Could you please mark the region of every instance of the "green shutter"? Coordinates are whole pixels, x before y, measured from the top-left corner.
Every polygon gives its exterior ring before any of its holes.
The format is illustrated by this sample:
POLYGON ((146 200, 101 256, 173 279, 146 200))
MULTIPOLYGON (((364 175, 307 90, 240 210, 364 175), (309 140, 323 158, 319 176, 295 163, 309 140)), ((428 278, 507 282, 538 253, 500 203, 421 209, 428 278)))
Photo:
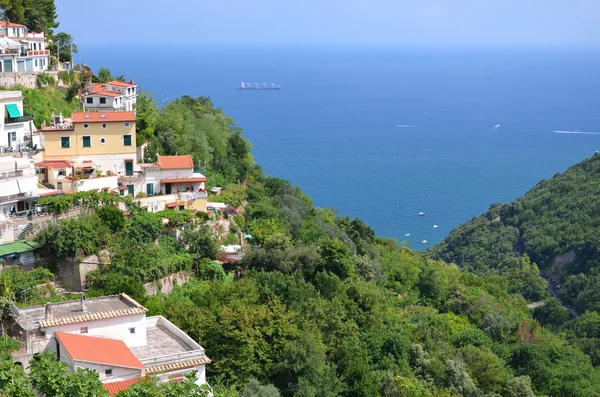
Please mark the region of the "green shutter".
POLYGON ((83 147, 91 147, 91 137, 89 136, 84 136, 82 137, 83 147))
POLYGON ((132 144, 132 139, 131 135, 123 135, 124 146, 131 146, 132 144))
POLYGON ((8 113, 11 118, 22 117, 22 115, 17 105, 15 104, 6 104, 6 108, 8 112, 8 113))
POLYGON ((153 192, 154 185, 152 183, 148 183, 147 186, 147 196, 153 196, 154 193, 153 192))
POLYGON ((70 137, 61 137, 61 148, 70 148, 70 137))
POLYGON ((127 185, 128 193, 128 194, 133 196, 134 194, 134 185, 127 185))

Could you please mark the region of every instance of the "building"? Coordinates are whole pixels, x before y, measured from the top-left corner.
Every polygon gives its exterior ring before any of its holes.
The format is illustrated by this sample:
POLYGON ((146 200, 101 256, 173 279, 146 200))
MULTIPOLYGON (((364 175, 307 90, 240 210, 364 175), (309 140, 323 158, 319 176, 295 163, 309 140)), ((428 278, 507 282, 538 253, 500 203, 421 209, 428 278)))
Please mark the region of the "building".
POLYGON ((41 128, 42 141, 44 148, 43 161, 64 161, 74 164, 74 168, 92 170, 95 176, 131 176, 140 169, 137 163, 135 119, 135 114, 131 110, 121 112, 73 112, 70 119, 66 119, 61 116, 55 117, 52 126, 41 128))
POLYGON ((7 22, 0 22, 0 72, 40 72, 48 70, 49 66, 49 51, 46 47, 46 39, 43 33, 28 32, 27 28, 23 25, 7 22))
POLYGON ((175 156, 158 156, 158 162, 150 164, 140 164, 141 172, 130 177, 120 178, 121 185, 120 190, 121 195, 129 194, 137 196, 141 193, 147 197, 139 199, 140 203, 151 212, 156 212, 168 208, 182 210, 186 209, 194 211, 206 211, 208 198, 206 190, 207 179, 203 174, 194 172, 194 165, 191 155, 179 155, 175 156))
POLYGON ((38 180, 35 170, 34 161, 27 158, 5 157, 0 157, 0 222, 8 216, 17 212, 26 211, 30 209, 31 203, 37 199, 38 195, 38 188, 37 184, 38 180))
POLYGON ((21 91, 0 91, 0 151, 4 152, 11 151, 19 151, 28 149, 32 145, 35 147, 41 147, 38 136, 34 137, 33 133, 36 129, 33 123, 33 116, 29 115, 24 115, 23 108, 23 97, 21 91))
POLYGON ((134 83, 132 78, 130 83, 118 81, 113 81, 105 83, 90 83, 85 86, 85 94, 82 99, 84 110, 91 111, 134 111, 138 92, 137 86, 134 83))
POLYGON ((200 345, 181 330, 162 316, 146 317, 147 309, 123 293, 116 296, 111 296, 75 301, 24 308, 12 307, 12 314, 3 324, 8 335, 22 341, 21 349, 13 354, 15 362, 19 363, 27 369, 36 352, 53 351, 57 359, 67 364, 72 371, 78 368, 86 368, 98 372, 100 380, 106 384, 115 383, 114 388, 120 386, 115 382, 126 382, 132 385, 136 379, 151 375, 162 381, 182 378, 184 374, 196 371, 196 384, 205 384, 205 366, 211 362, 200 345))

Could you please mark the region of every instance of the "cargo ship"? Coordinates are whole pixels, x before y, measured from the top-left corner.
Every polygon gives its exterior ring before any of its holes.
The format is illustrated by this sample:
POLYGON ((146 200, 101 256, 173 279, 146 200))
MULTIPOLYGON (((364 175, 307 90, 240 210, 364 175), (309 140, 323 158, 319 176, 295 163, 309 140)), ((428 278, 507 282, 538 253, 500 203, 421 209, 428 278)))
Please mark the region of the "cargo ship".
POLYGON ((242 81, 238 87, 241 90, 280 90, 282 86, 271 83, 246 83, 242 81))

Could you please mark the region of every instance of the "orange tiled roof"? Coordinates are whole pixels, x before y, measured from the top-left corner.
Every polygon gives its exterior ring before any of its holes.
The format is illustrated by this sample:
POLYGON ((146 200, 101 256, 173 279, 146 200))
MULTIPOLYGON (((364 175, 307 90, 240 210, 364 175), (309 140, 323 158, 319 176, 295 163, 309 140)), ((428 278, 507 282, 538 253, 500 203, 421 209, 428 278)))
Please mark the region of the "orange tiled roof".
POLYGON ((144 365, 140 362, 122 340, 111 339, 61 332, 56 332, 55 336, 68 353, 72 360, 93 363, 103 364, 120 367, 143 369, 144 365))
POLYGON ((123 94, 115 92, 106 91, 106 89, 105 84, 93 83, 88 86, 91 86, 91 89, 88 95, 99 95, 115 97, 123 96, 123 94))
POLYGON ((206 356, 202 357, 202 358, 194 360, 190 360, 152 367, 148 367, 144 369, 144 374, 146 375, 183 369, 194 367, 200 365, 206 365, 211 363, 211 359, 206 356))
POLYGON ((104 84, 116 85, 114 86, 131 87, 136 86, 136 84, 133 84, 125 82, 115 80, 111 81, 104 84))
POLYGON ((118 112, 113 111, 109 112, 73 112, 71 116, 73 123, 83 123, 106 122, 136 121, 135 115, 133 111, 124 111, 118 112))
POLYGON ((39 167, 60 168, 64 168, 71 167, 71 165, 68 161, 62 160, 56 160, 54 161, 42 161, 34 164, 34 165, 39 167))
MULTIPOLYGON (((9 22, 8 23, 8 27, 15 28, 25 28, 25 25, 9 22)), ((7 22, 5 21, 0 21, 0 27, 5 27, 7 26, 7 22)))
POLYGON ((176 156, 158 156, 158 164, 161 169, 181 169, 185 168, 189 169, 194 167, 191 155, 178 155, 176 156))
POLYGON ((132 379, 114 382, 106 383, 103 384, 103 388, 109 393, 110 397, 116 396, 118 393, 127 389, 131 386, 141 381, 143 378, 139 378, 135 379, 132 379))

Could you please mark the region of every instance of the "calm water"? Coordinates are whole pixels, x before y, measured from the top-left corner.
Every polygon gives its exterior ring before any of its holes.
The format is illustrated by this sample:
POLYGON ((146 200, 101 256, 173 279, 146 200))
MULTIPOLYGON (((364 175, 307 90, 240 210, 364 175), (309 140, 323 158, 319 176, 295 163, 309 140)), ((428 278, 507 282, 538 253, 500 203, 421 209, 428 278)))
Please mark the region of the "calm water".
POLYGON ((562 50, 351 48, 316 49, 312 48, 118 47, 81 47, 76 62, 84 61, 95 70, 100 66, 108 67, 115 73, 135 78, 145 91, 154 92, 158 102, 171 100, 183 94, 212 97, 214 104, 235 118, 254 145, 253 153, 267 174, 282 177, 303 188, 318 206, 336 207, 340 214, 364 219, 381 236, 405 238, 413 248, 423 249, 444 238, 451 229, 488 209, 491 203, 512 201, 538 182, 593 154, 600 144, 600 135, 599 52, 590 50, 562 50), (250 82, 274 82, 282 85, 282 91, 238 91, 239 80, 250 82), (554 131, 582 132, 565 134, 554 131))

